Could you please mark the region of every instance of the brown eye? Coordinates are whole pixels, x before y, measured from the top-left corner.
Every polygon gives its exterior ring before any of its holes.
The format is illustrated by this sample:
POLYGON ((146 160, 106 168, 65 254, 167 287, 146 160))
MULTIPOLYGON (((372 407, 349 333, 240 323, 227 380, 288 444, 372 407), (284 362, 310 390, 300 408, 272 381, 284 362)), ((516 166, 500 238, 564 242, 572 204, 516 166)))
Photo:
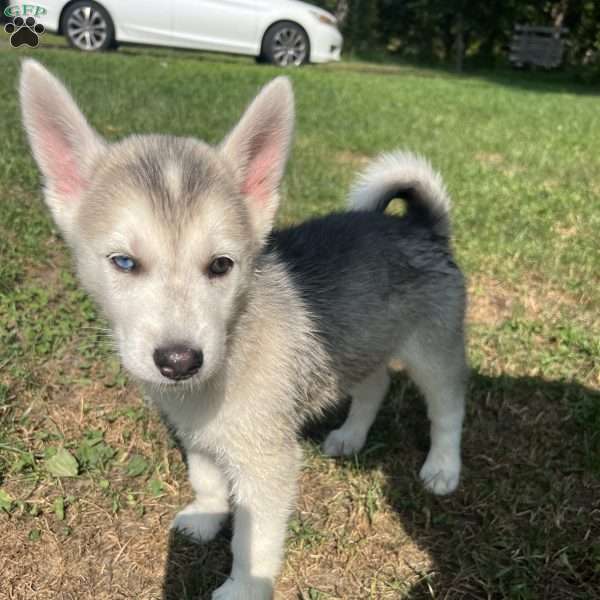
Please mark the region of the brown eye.
POLYGON ((226 275, 232 268, 234 264, 232 260, 226 256, 222 256, 214 259, 209 266, 208 272, 209 276, 216 277, 220 277, 226 275))

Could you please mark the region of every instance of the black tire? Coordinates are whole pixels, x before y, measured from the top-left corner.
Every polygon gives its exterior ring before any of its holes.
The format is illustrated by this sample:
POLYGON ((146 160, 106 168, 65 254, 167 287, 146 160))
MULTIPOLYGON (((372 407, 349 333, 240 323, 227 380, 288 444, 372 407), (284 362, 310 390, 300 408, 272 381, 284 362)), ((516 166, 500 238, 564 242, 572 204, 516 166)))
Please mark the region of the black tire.
POLYGON ((310 45, 308 37, 304 29, 294 22, 288 21, 281 21, 270 27, 266 33, 263 39, 261 58, 265 61, 275 65, 283 67, 292 66, 300 66, 308 62, 310 55, 310 45))
POLYGON ((108 12, 99 4, 91 0, 81 0, 67 7, 61 21, 61 29, 71 47, 87 52, 105 51, 116 47, 114 24, 108 12))

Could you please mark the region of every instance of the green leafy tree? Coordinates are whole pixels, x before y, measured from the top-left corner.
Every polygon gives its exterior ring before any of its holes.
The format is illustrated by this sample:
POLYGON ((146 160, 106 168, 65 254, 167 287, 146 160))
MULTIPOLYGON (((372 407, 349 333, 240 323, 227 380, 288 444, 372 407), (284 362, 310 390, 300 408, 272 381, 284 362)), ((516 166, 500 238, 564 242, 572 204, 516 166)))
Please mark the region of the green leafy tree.
POLYGON ((507 60, 509 46, 515 25, 522 24, 549 26, 560 26, 568 28, 568 52, 565 60, 571 65, 600 71, 600 2, 596 0, 543 0, 531 1, 509 0, 488 0, 484 3, 465 0, 319 0, 315 2, 338 16, 345 39, 345 48, 358 53, 370 51, 375 45, 386 51, 406 58, 429 62, 439 62, 452 64, 461 69, 463 62, 470 64, 493 65, 507 60))

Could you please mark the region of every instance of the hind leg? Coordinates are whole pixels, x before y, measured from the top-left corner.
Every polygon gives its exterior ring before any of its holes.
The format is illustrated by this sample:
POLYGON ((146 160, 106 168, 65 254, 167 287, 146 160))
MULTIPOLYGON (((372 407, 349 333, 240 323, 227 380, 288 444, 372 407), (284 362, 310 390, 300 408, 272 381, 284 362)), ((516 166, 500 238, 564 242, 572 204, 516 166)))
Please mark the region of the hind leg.
POLYGON ((342 427, 330 433, 323 444, 323 452, 330 456, 352 455, 360 450, 364 445, 369 429, 386 394, 390 382, 390 378, 387 369, 387 365, 383 364, 362 382, 356 386, 352 393, 352 400, 349 414, 342 427))
POLYGON ((462 339, 457 348, 443 344, 414 343, 403 349, 399 357, 407 366, 408 373, 425 396, 430 424, 430 434, 431 446, 426 460, 420 472, 420 476, 426 488, 436 494, 447 494, 455 490, 459 481, 461 466, 460 450, 465 399, 466 377, 467 370, 462 339))

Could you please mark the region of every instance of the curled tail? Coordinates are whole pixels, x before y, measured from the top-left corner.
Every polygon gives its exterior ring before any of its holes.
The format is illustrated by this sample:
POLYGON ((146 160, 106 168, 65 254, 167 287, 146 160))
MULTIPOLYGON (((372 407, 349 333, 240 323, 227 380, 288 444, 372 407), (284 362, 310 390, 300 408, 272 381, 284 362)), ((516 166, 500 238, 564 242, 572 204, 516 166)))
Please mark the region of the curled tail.
POLYGON ((373 161, 362 173, 351 188, 348 201, 348 210, 359 211, 372 211, 383 212, 394 198, 403 198, 407 204, 407 216, 431 228, 436 234, 447 237, 450 229, 449 215, 450 199, 442 179, 426 159, 408 152, 398 151, 391 153, 383 154, 373 161))

